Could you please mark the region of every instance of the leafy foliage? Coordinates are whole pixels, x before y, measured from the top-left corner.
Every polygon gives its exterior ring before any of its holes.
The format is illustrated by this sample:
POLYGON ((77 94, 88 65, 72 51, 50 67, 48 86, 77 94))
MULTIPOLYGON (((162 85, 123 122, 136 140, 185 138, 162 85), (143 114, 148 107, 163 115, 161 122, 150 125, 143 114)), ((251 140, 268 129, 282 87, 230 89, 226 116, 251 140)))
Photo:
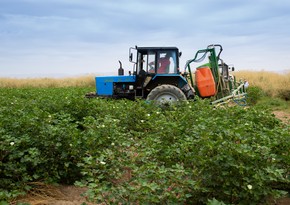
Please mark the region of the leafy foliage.
POLYGON ((282 89, 278 91, 278 96, 282 99, 286 101, 290 101, 290 90, 282 90, 282 89))
POLYGON ((86 88, 51 88, 43 89, 32 88, 28 89, 1 89, 0 104, 0 168, 1 172, 0 193, 0 201, 15 197, 31 188, 29 182, 41 180, 52 183, 74 183, 91 188, 87 194, 91 200, 111 204, 184 204, 258 204, 268 197, 276 197, 282 194, 281 189, 289 191, 289 153, 290 147, 289 126, 283 124, 267 111, 254 108, 244 109, 240 107, 234 107, 215 109, 206 101, 187 102, 179 105, 161 108, 145 101, 136 101, 100 99, 85 99, 82 94, 86 93, 86 88))
POLYGON ((247 90, 248 98, 248 102, 250 105, 254 105, 257 104, 258 101, 265 95, 263 91, 260 87, 254 86, 250 86, 247 90))

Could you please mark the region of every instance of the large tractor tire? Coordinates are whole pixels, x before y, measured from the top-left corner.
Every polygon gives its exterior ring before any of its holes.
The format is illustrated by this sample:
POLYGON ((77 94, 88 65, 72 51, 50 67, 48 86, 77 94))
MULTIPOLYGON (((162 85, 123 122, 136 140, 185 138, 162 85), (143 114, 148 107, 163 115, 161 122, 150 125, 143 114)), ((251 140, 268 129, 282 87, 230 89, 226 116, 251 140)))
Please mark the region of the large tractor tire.
POLYGON ((148 95, 147 98, 148 101, 155 101, 156 103, 165 104, 170 104, 179 101, 183 101, 187 100, 187 99, 184 93, 177 87, 172 85, 166 84, 155 87, 148 95))

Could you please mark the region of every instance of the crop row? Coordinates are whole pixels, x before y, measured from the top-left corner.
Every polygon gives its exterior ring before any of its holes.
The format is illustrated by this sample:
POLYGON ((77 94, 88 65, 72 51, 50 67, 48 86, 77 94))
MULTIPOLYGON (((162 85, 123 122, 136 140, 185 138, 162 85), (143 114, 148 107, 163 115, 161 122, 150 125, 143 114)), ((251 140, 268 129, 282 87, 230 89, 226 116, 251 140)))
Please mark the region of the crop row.
POLYGON ((165 204, 194 204, 207 203, 216 199, 225 203, 238 204, 256 204, 270 197, 277 197, 289 190, 289 152, 290 148, 289 127, 278 120, 270 113, 260 108, 251 108, 245 109, 240 107, 214 108, 205 100, 186 102, 170 107, 159 107, 144 101, 136 101, 101 99, 84 99, 87 88, 33 88, 11 89, 0 89, 0 168, 1 172, 0 191, 0 200, 8 200, 33 188, 30 182, 43 181, 50 183, 74 184, 89 187, 88 198, 100 202, 114 203, 165 204))

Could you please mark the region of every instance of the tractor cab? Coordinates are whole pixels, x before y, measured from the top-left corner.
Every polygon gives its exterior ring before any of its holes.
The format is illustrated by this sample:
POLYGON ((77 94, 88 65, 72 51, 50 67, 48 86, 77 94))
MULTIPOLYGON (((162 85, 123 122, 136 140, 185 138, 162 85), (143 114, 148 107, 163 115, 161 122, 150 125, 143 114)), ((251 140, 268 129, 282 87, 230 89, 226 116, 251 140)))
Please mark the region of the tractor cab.
POLYGON ((133 62, 133 53, 134 49, 136 51, 135 55, 137 55, 136 64, 136 73, 138 74, 143 72, 144 73, 145 72, 151 75, 160 74, 175 74, 179 73, 179 61, 178 59, 179 55, 178 48, 174 47, 137 47, 133 48, 130 48, 130 61, 133 62))
POLYGON ((188 84, 185 78, 180 75, 179 66, 179 58, 181 55, 177 47, 137 47, 129 49, 129 58, 130 62, 134 63, 134 71, 133 73, 136 77, 135 92, 136 90, 136 97, 139 97, 147 99, 147 97, 152 90, 160 85, 169 84, 167 85, 172 85, 178 88, 181 88, 188 84))

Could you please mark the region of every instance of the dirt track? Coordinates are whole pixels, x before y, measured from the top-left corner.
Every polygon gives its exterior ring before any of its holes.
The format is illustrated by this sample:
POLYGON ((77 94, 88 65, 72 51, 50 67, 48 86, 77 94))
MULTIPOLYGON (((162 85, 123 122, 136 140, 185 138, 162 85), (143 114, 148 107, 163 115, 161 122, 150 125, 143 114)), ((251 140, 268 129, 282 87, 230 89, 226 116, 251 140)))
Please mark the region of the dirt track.
POLYGON ((93 203, 91 203, 87 202, 86 197, 82 196, 81 195, 88 189, 84 188, 80 188, 75 186, 65 186, 61 185, 59 186, 43 185, 39 185, 39 190, 34 190, 24 198, 19 199, 19 200, 14 202, 13 204, 17 204, 17 202, 26 202, 32 205, 80 205, 85 202, 88 205, 93 205, 93 203))
POLYGON ((290 122, 290 113, 289 113, 282 111, 274 111, 273 113, 276 117, 277 118, 281 120, 282 120, 282 122, 289 124, 290 122))

